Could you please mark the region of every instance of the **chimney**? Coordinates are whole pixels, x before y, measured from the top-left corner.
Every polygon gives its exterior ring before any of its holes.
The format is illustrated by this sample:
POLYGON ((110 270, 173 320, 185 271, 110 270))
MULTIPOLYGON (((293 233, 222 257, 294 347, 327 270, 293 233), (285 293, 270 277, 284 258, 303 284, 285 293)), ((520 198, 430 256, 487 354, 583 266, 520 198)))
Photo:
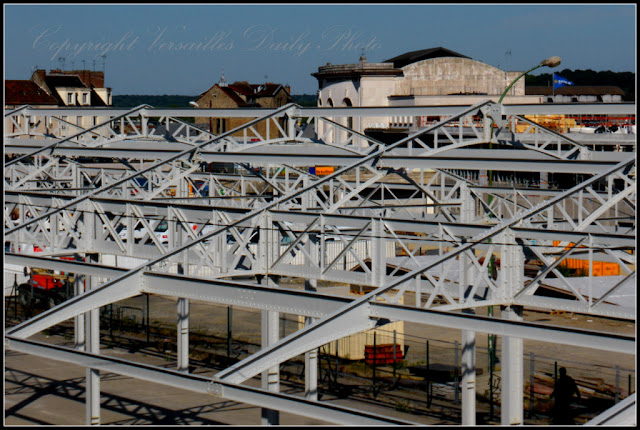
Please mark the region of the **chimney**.
POLYGON ((52 95, 52 94, 45 81, 46 73, 47 72, 43 69, 39 69, 34 72, 33 73, 30 80, 37 84, 38 86, 44 90, 47 94, 52 95))
POLYGON ((285 85, 284 88, 289 95, 291 94, 290 87, 289 85, 285 85))
POLYGON ((43 69, 39 69, 35 71, 34 71, 32 75, 31 80, 37 83, 36 79, 44 81, 44 79, 46 75, 46 71, 43 69))

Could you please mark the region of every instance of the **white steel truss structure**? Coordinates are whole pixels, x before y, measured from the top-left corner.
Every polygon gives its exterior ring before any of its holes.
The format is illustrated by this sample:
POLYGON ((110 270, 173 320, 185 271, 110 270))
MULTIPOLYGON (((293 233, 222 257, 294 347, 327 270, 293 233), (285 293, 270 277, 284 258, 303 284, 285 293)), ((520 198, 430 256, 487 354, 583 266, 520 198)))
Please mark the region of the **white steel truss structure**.
MULTIPOLYGON (((596 151, 594 143, 579 142, 534 123, 523 115, 552 113, 635 113, 635 105, 505 106, 488 101, 473 106, 392 108, 304 108, 291 104, 278 109, 156 109, 145 105, 132 109, 35 109, 25 106, 5 114, 4 224, 5 263, 82 274, 90 280, 85 291, 5 332, 5 347, 87 366, 87 414, 98 424, 99 369, 258 405, 268 410, 265 423, 277 424, 277 410, 348 424, 403 424, 399 420, 279 393, 278 364, 307 353, 307 392, 315 391, 317 359, 311 352, 329 342, 375 327, 381 320, 406 321, 460 329, 468 337, 476 331, 504 336, 502 424, 523 424, 522 340, 528 339, 635 354, 635 337, 523 322, 522 309, 560 310, 635 321, 635 309, 611 302, 612 293, 635 283, 636 245, 636 140, 617 142, 619 151, 596 151), (179 298, 178 372, 101 356, 98 350, 98 308, 145 292, 179 298), (205 380, 188 373, 189 299, 256 308, 263 312, 263 350, 205 380), (440 116, 441 120, 387 144, 346 127, 350 118, 440 116), (604 293, 595 290, 592 274, 580 288, 562 275, 559 264, 578 255, 589 262, 604 261, 619 264, 621 280, 604 293), (75 316, 77 332, 87 338, 83 352, 27 340, 33 335, 75 316), (217 136, 181 119, 195 116, 251 118, 243 125, 217 136), (316 287, 319 281, 357 285, 369 292, 355 299, 328 295, 316 287), (308 325, 287 337, 278 338, 277 314, 288 313, 307 317, 308 325), (550 276, 562 284, 569 298, 554 298, 535 294, 550 276), (108 256, 136 257, 141 263, 127 270, 104 263, 108 256), (489 306, 501 306, 504 318, 482 317, 468 311, 489 306), (285 276, 306 281, 307 291, 283 288, 277 281, 285 276), (525 258, 541 262, 535 276, 525 276, 525 258), (262 373, 262 389, 248 389, 241 383, 262 373), (333 166, 334 172, 320 177, 308 167, 333 166), (549 183, 549 174, 573 178, 555 186, 549 183), (93 117, 94 126, 84 129, 78 125, 83 117, 93 117), (60 256, 90 257, 83 261, 67 261, 60 256), (413 292, 414 302, 402 300, 406 292, 413 292), (207 172, 209 163, 226 168, 207 172)), ((463 388, 462 424, 475 424, 475 387, 463 388)), ((474 362, 472 348, 463 365, 474 362)))

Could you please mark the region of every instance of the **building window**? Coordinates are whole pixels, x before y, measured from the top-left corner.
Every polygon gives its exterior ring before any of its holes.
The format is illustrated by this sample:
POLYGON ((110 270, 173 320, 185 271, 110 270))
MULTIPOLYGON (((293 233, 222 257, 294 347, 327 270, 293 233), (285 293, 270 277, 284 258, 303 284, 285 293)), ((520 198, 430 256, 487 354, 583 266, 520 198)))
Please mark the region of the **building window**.
POLYGON ((578 97, 572 97, 571 100, 571 102, 575 102, 574 103, 578 102, 578 97))
MULTIPOLYGON (((346 125, 349 129, 353 129, 353 117, 347 117, 346 125)), ((352 103, 350 99, 346 97, 343 101, 343 105, 346 107, 352 107, 352 103)), ((352 134, 353 133, 347 132, 347 139, 351 138, 352 134)))
POLYGON ((88 94, 84 93, 86 94, 83 94, 83 105, 87 105, 88 103, 88 94))
POLYGON ((224 133, 226 130, 226 119, 224 118, 217 118, 216 121, 216 132, 214 133, 219 134, 224 133))
POLYGON ((68 105, 74 104, 73 103, 73 94, 71 93, 69 93, 67 98, 68 100, 68 105))
POLYGON ((548 97, 547 100, 547 102, 552 103, 553 101, 553 97, 548 97))

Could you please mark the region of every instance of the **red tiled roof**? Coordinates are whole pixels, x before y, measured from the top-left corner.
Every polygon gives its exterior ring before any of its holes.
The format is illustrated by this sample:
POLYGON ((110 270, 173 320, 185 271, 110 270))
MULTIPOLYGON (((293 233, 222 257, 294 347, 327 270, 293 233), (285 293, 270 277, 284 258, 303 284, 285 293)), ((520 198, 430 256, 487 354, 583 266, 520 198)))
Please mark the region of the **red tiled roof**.
POLYGON ((263 97, 274 97, 278 89, 282 87, 282 85, 273 83, 261 84, 249 84, 245 81, 235 82, 233 84, 222 86, 215 84, 209 89, 198 96, 198 100, 206 95, 210 91, 217 86, 240 107, 261 107, 260 103, 246 103, 240 95, 242 95, 250 98, 263 97))
POLYGON ((226 94, 240 107, 246 107, 248 106, 246 102, 240 97, 238 96, 234 90, 229 87, 228 87, 223 86, 219 88, 226 94))
POLYGON ((5 105, 22 105, 26 104, 33 105, 58 105, 57 99, 48 94, 39 86, 35 82, 28 80, 5 80, 5 105))
POLYGON ((275 94, 277 89, 281 87, 281 85, 272 83, 260 84, 248 84, 245 80, 240 82, 235 82, 228 87, 241 94, 248 96, 269 97, 273 97, 275 94))

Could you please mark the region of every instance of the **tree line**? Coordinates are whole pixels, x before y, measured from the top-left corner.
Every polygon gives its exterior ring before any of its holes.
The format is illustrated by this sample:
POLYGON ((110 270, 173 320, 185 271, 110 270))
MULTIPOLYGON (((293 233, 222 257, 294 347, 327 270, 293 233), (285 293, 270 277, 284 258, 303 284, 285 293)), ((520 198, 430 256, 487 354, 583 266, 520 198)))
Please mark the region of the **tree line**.
MULTIPOLYGON (((617 86, 624 92, 623 101, 635 101, 635 73, 629 72, 595 71, 590 69, 582 70, 563 69, 565 70, 554 72, 577 85, 584 86, 617 86)), ((197 99, 198 95, 113 95, 113 107, 134 107, 144 104, 159 108, 190 108, 189 102, 197 99)), ((538 75, 525 75, 525 86, 552 86, 552 73, 545 73, 538 75)), ((317 107, 317 94, 303 94, 301 95, 292 95, 294 102, 304 107, 317 107)))
MULTIPOLYGON (((189 101, 194 101, 200 96, 178 95, 115 95, 112 97, 113 107, 131 107, 131 108, 145 104, 158 108, 186 108, 191 107, 189 101)), ((294 102, 304 107, 315 107, 317 102, 317 95, 314 94, 310 95, 305 94, 303 95, 292 95, 294 102)))
MULTIPOLYGON (((617 86, 624 92, 623 101, 635 101, 635 73, 629 72, 595 71, 590 69, 584 70, 577 69, 577 70, 565 69, 555 73, 572 82, 576 85, 585 86, 617 86)), ((525 84, 528 86, 552 86, 552 73, 545 73, 538 75, 525 75, 525 84)))

